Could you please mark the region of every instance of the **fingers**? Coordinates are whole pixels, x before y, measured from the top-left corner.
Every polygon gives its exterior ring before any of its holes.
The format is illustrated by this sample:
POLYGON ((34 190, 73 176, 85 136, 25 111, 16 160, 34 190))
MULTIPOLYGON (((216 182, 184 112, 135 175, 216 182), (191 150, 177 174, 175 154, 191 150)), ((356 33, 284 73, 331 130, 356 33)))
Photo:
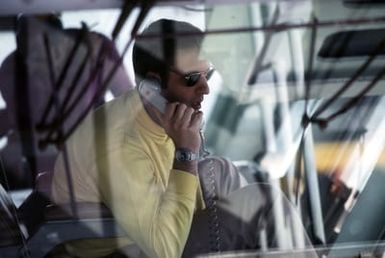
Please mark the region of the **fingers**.
POLYGON ((179 104, 178 102, 174 102, 172 103, 168 103, 166 106, 165 115, 165 119, 170 120, 172 119, 179 104))
POLYGON ((193 129, 198 129, 198 130, 200 129, 203 122, 203 113, 200 111, 196 112, 192 115, 191 123, 190 121, 190 127, 195 128, 193 129))
POLYGON ((181 124, 185 124, 185 120, 191 118, 192 111, 191 113, 190 110, 192 108, 188 108, 185 104, 182 103, 177 105, 174 116, 174 120, 175 122, 179 121, 181 124))
POLYGON ((163 122, 163 126, 165 130, 168 135, 173 141, 176 148, 187 148, 195 152, 198 152, 201 144, 200 127, 202 120, 202 112, 197 112, 192 108, 184 104, 176 103, 171 103, 166 106, 166 111, 163 122))
POLYGON ((196 124, 200 125, 199 123, 201 122, 202 118, 202 112, 197 112, 192 108, 187 106, 186 104, 180 103, 174 102, 176 103, 169 103, 166 108, 165 117, 167 120, 178 126, 185 127, 196 126, 196 124))

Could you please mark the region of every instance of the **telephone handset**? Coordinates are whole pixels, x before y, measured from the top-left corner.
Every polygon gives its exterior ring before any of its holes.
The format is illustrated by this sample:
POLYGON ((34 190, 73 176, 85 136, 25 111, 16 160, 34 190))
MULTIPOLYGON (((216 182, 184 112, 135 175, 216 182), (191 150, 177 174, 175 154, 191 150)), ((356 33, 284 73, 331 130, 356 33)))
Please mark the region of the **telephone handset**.
POLYGON ((162 113, 164 113, 166 107, 167 101, 161 94, 161 89, 160 82, 156 79, 151 78, 147 78, 143 80, 142 80, 138 88, 140 95, 144 98, 155 107, 162 113))
MULTIPOLYGON (((157 79, 153 78, 147 78, 143 80, 142 80, 138 87, 139 92, 142 97, 144 98, 155 107, 162 113, 164 113, 166 107, 167 101, 161 94, 161 87, 160 83, 157 79)), ((205 142, 203 133, 202 129, 204 124, 204 121, 202 121, 200 132, 201 139, 202 141, 201 148, 199 154, 199 158, 203 158, 209 155, 209 153, 206 148, 205 146, 205 142)))

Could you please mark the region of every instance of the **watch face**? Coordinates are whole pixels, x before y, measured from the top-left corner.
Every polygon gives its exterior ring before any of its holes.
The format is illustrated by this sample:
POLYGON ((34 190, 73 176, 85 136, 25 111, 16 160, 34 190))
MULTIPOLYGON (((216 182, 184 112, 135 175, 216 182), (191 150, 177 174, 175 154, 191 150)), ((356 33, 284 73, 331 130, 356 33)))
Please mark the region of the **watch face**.
POLYGON ((198 155, 187 149, 177 149, 176 152, 175 156, 176 160, 181 161, 191 161, 196 160, 198 155))
POLYGON ((180 155, 180 159, 183 160, 189 160, 189 156, 191 156, 189 154, 185 152, 181 152, 180 155))

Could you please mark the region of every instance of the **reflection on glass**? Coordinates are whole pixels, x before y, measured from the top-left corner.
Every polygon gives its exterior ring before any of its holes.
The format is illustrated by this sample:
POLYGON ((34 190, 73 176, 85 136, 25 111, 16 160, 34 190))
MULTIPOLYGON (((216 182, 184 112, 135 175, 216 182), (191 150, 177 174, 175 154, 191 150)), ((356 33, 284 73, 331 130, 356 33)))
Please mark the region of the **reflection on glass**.
MULTIPOLYGON (((222 218, 227 216, 244 219, 242 211, 272 201, 262 208, 261 223, 253 232, 254 245, 238 245, 237 254, 247 250, 270 257, 271 253, 304 248, 320 248, 319 253, 337 257, 356 256, 361 253, 383 254, 385 233, 385 205, 383 185, 385 178, 385 162, 384 83, 383 32, 384 28, 383 7, 372 1, 363 5, 353 1, 317 1, 288 2, 276 1, 269 3, 252 2, 232 4, 226 3, 187 6, 172 2, 152 8, 139 30, 158 18, 173 18, 190 22, 206 32, 200 57, 210 60, 217 69, 209 83, 210 93, 201 107, 205 117, 204 131, 207 145, 214 158, 200 165, 210 171, 209 161, 215 162, 217 170, 230 171, 240 177, 235 188, 244 189, 229 197, 229 204, 217 197, 222 218), (349 248, 338 248, 342 244, 348 244, 349 248), (249 191, 246 199, 241 191, 249 191), (234 202, 241 207, 228 205, 234 202)), ((81 69, 82 58, 76 59, 62 83, 62 91, 55 87, 61 84, 59 79, 81 27, 80 21, 84 21, 92 31, 97 31, 91 41, 96 45, 99 39, 96 35, 101 32, 108 40, 121 10, 64 11, 61 16, 63 28, 53 28, 33 19, 25 26, 30 35, 19 33, 18 50, 23 51, 26 75, 18 67, 18 55, 14 44, 8 44, 10 33, 1 32, 0 49, 0 91, 3 102, 0 106, 1 127, 0 132, 1 172, 1 213, 0 256, 29 243, 33 252, 44 253, 37 238, 49 236, 50 248, 65 241, 63 228, 43 228, 46 224, 22 216, 24 212, 40 211, 36 218, 58 216, 49 199, 50 177, 44 177, 54 170, 54 162, 58 153, 63 151, 65 141, 77 127, 78 118, 94 109, 87 107, 92 101, 92 91, 85 93, 83 102, 73 97, 79 96, 92 69, 91 63, 87 63, 81 83, 73 83, 81 69), (52 104, 49 115, 43 115, 50 100, 59 100, 59 105, 52 104), (22 202, 21 206, 12 204, 12 195, 22 202), (76 122, 68 124, 62 123, 66 116, 76 122), (56 125, 54 133, 43 126, 56 125), (68 109, 71 103, 85 104, 68 109)), ((82 216, 91 215, 72 203, 66 208, 78 210, 82 225, 76 232, 92 236, 125 234, 119 223, 112 220, 110 209, 94 203, 87 207, 96 211, 95 225, 82 216), (108 221, 100 220, 101 213, 109 217, 108 221)), ((99 96, 97 106, 106 100, 112 101, 135 86, 135 78, 131 62, 130 50, 124 58, 124 67, 119 70, 117 80, 113 81, 107 91, 99 96)), ((117 39, 115 52, 104 69, 111 68, 131 36, 130 32, 140 10, 136 7, 117 39)), ((223 182, 213 188, 202 186, 203 194, 211 194, 210 190, 223 190, 223 182)), ((82 57, 87 55, 87 42, 82 42, 80 49, 82 57)), ((97 59, 97 51, 90 53, 92 61, 97 59)), ((104 124, 93 128, 99 130, 109 127, 104 124)), ((212 252, 209 247, 201 255, 212 252)), ((103 71, 99 79, 108 75, 103 71)))

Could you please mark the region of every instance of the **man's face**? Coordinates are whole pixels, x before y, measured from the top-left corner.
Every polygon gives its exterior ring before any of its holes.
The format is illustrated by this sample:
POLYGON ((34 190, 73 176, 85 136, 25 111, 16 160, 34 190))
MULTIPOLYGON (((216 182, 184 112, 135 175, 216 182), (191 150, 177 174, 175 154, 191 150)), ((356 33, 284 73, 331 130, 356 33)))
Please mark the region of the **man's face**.
POLYGON ((198 50, 194 49, 184 50, 176 53, 176 64, 174 68, 179 72, 174 71, 170 71, 166 88, 162 90, 163 95, 170 102, 178 102, 183 103, 197 110, 201 109, 201 104, 203 100, 205 95, 209 94, 209 89, 206 77, 206 73, 210 67, 209 63, 205 60, 200 60, 198 50), (191 86, 187 86, 187 82, 184 75, 186 75, 199 72, 202 74, 199 77, 199 78, 195 84, 191 86))

